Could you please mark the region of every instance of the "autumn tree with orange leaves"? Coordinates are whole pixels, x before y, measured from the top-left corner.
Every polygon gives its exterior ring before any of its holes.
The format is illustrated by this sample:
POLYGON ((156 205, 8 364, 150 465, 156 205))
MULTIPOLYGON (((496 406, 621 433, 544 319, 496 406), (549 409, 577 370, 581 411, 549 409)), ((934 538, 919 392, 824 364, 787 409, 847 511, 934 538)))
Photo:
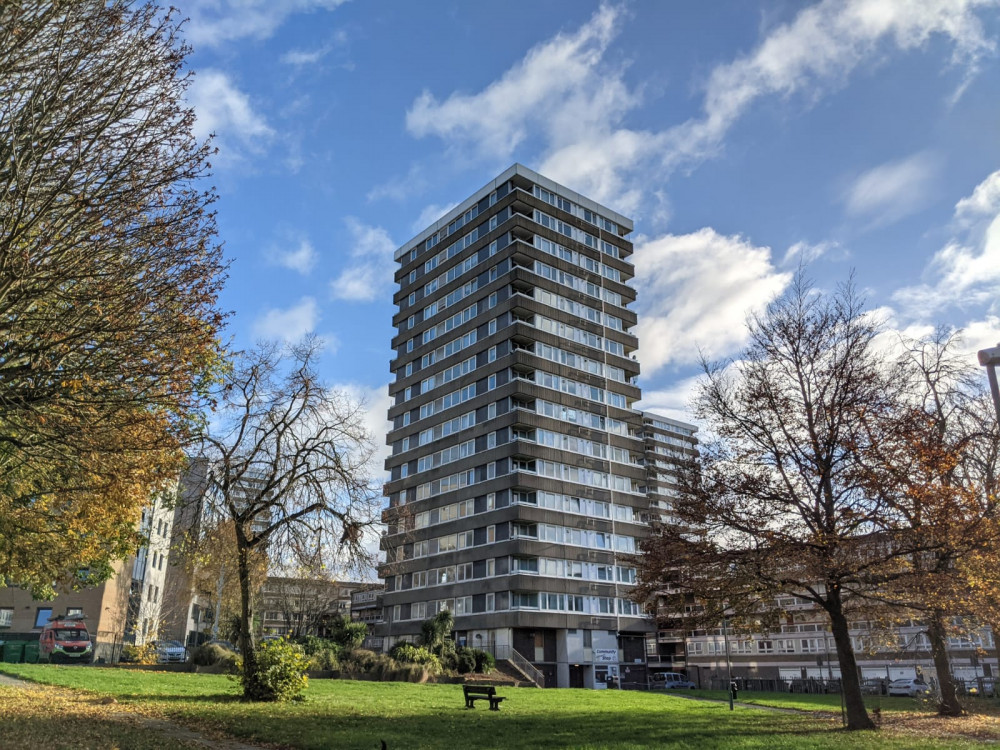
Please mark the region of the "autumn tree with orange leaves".
POLYGON ((957 694, 948 648, 948 636, 998 621, 995 603, 1000 596, 996 571, 1000 558, 1000 499, 997 495, 998 433, 983 385, 968 356, 957 352, 961 338, 954 332, 940 330, 926 338, 906 343, 904 354, 898 359, 896 377, 903 386, 889 410, 866 414, 867 436, 859 446, 858 480, 880 510, 876 523, 879 538, 907 554, 897 558, 893 571, 872 570, 868 596, 872 601, 891 605, 886 614, 919 619, 926 628, 939 686, 939 713, 956 717, 964 712, 957 694))
POLYGON ((43 595, 76 582, 80 568, 96 583, 111 574, 111 562, 134 549, 141 508, 176 476, 182 464, 181 443, 190 436, 221 361, 218 336, 224 317, 216 306, 225 271, 211 206, 216 195, 200 183, 208 174, 210 148, 191 133, 195 115, 182 101, 190 80, 177 18, 154 7, 119 0, 55 3, 38 1, 0 5, 0 577, 43 595))

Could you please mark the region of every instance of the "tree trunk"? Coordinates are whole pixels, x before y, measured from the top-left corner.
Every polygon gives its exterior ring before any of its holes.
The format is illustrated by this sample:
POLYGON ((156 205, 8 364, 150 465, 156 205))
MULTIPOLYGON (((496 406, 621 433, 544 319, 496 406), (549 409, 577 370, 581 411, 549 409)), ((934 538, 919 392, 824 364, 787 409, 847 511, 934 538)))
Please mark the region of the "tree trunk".
POLYGON ((864 703, 857 664, 850 636, 848 622, 844 612, 838 589, 832 587, 828 593, 827 610, 831 624, 831 631, 835 642, 841 674, 841 680, 848 730, 856 730, 875 729, 875 725, 868 713, 864 703))
POLYGON ((1000 668, 1000 624, 990 620, 988 624, 990 628, 993 641, 993 655, 997 660, 997 665, 991 672, 991 681, 994 686, 993 691, 994 697, 1000 698, 1000 668))
POLYGON ((928 628, 927 633, 929 640, 940 689, 939 715, 952 717, 964 715, 964 709, 958 699, 955 682, 950 669, 950 663, 947 651, 947 640, 943 614, 939 611, 934 611, 928 619, 928 628))
POLYGON ((241 595, 239 646, 243 663, 243 697, 247 700, 262 700, 265 692, 261 683, 251 629, 253 620, 250 566, 248 541, 244 529, 236 523, 236 533, 238 557, 238 572, 241 595))

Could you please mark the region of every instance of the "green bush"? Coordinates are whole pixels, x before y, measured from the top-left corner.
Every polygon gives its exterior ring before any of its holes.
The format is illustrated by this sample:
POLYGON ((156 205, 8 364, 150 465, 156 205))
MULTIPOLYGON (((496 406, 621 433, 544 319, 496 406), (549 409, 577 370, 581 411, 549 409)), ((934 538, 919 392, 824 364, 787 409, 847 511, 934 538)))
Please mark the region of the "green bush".
MULTIPOLYGON (((255 651, 258 667, 258 680, 251 689, 255 700, 283 702, 300 698, 302 693, 308 686, 308 679, 306 672, 309 668, 309 662, 301 647, 285 639, 265 641, 259 644, 255 651)), ((244 673, 243 678, 245 689, 247 686, 247 677, 244 673)))
POLYGON ((352 621, 348 616, 342 616, 332 621, 332 631, 331 636, 334 642, 339 645, 342 649, 349 650, 360 648, 368 634, 368 628, 365 623, 352 621))
POLYGON ((293 642, 301 645, 306 655, 311 656, 327 652, 331 652, 338 658, 342 649, 340 645, 334 641, 328 638, 322 638, 310 635, 294 638, 293 642))
POLYGON ((471 648, 462 647, 456 650, 455 667, 459 674, 467 674, 476 671, 476 658, 471 648))
POLYGON ((391 658, 403 665, 417 665, 425 667, 430 675, 438 674, 443 670, 440 659, 424 647, 418 647, 406 642, 400 642, 393 646, 389 653, 391 658))
POLYGON ((143 645, 127 645, 123 646, 120 659, 122 662, 146 665, 156 664, 158 660, 158 654, 152 643, 147 643, 143 645))
POLYGON ((309 655, 309 669, 318 671, 329 670, 336 670, 340 668, 340 661, 338 657, 337 652, 332 650, 321 650, 309 655))
POLYGON ((202 667, 215 667, 218 671, 230 674, 236 674, 240 668, 240 659, 238 655, 218 644, 212 643, 210 644, 203 644, 196 649, 192 655, 192 660, 195 665, 202 667))
POLYGON ((357 649, 347 654, 345 654, 341 661, 342 668, 354 674, 361 674, 372 673, 378 664, 385 666, 387 662, 393 662, 388 655, 382 654, 378 654, 372 651, 363 649, 357 649))
POLYGON ((494 656, 490 653, 481 649, 472 649, 476 664, 474 672, 487 675, 494 671, 496 665, 494 656))

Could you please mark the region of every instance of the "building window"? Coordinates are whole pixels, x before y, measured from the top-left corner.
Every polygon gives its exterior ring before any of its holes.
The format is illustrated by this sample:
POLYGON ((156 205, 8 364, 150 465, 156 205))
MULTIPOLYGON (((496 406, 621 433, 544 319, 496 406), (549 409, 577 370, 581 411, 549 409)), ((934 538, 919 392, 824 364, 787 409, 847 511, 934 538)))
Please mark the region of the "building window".
POLYGON ((407 340, 406 347, 406 352, 412 352, 414 345, 415 338, 410 338, 412 339, 407 340))
POLYGON ((492 543, 496 541, 496 537, 495 532, 496 528, 495 525, 488 525, 487 528, 487 543, 492 543))
POLYGON ((486 577, 495 577, 495 558, 490 558, 486 560, 486 577))
POLYGON ((487 414, 488 419, 492 419, 496 417, 496 402, 493 402, 488 405, 488 416, 487 414))
POLYGON ((486 508, 488 511, 495 509, 495 493, 488 493, 487 498, 486 508))
POLYGON ((497 346, 491 346, 488 351, 488 362, 494 362, 497 357, 497 346))
POLYGON ((486 593, 485 606, 486 611, 490 612, 495 610, 495 593, 486 593))
POLYGON ((413 364, 414 363, 410 362, 406 364, 405 369, 405 375, 408 376, 412 375, 413 369, 413 364))
POLYGON ((488 326, 488 333, 491 335, 496 333, 497 329, 497 319, 495 318, 489 321, 488 326))
POLYGON ((487 480, 496 478, 496 462, 489 462, 487 465, 487 474, 486 476, 487 480))
POLYGON ((0 628, 8 628, 12 627, 13 608, 0 608, 0 628))
POLYGON ((416 274, 417 276, 416 270, 412 270, 409 274, 409 283, 413 283, 416 279, 416 274))
POLYGON ((490 432, 487 436, 487 448, 490 449, 495 448, 497 443, 496 438, 496 432, 490 432))
POLYGON ((497 304, 498 296, 496 292, 489 294, 488 301, 488 308, 490 309, 494 308, 497 304))
POLYGON ((34 628, 42 628, 47 624, 52 615, 52 607, 40 607, 37 608, 34 628))
POLYGON ((411 292, 408 296, 408 305, 412 306, 413 305, 415 304, 416 300, 416 296, 415 292, 411 292))

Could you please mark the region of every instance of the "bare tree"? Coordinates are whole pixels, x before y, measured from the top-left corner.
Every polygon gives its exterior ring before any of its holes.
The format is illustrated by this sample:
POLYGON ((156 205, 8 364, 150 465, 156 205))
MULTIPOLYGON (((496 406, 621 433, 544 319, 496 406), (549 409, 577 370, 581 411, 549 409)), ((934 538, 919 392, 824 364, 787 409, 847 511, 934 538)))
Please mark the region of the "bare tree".
POLYGON ((891 541, 895 548, 910 553, 897 559, 899 567, 892 575, 892 585, 872 586, 868 596, 891 606, 905 617, 915 613, 925 622, 940 689, 940 713, 949 716, 962 715, 948 651, 948 635, 956 630, 953 618, 960 617, 961 629, 968 629, 980 613, 992 621, 991 607, 981 608, 972 593, 977 592, 980 603, 995 600, 1000 592, 989 576, 971 573, 974 566, 984 570, 996 568, 1000 529, 996 476, 998 445, 996 425, 989 412, 987 394, 970 362, 956 351, 960 340, 956 332, 940 329, 927 338, 907 343, 898 370, 904 386, 897 403, 887 412, 870 411, 864 418, 870 431, 859 450, 858 476, 867 494, 878 503, 882 511, 877 521, 880 536, 891 541))
POLYGON ((0 576, 49 594, 52 582, 69 583, 80 567, 89 567, 95 580, 111 574, 110 561, 123 557, 137 542, 135 531, 142 505, 177 472, 183 457, 180 445, 202 411, 207 386, 221 362, 218 336, 224 317, 215 304, 226 273, 213 215, 214 190, 198 186, 208 173, 210 146, 198 143, 192 132, 194 113, 182 101, 191 77, 183 68, 188 49, 179 38, 180 22, 151 4, 138 6, 126 0, 26 1, 0 4, 0 576))
POLYGON ((751 629, 780 616, 779 593, 805 598, 827 615, 840 666, 849 729, 868 729, 874 726, 864 704, 848 618, 862 590, 869 585, 869 568, 891 565, 898 552, 872 537, 881 508, 866 493, 856 478, 857 447, 864 441, 863 418, 867 410, 880 409, 892 395, 894 382, 873 344, 879 327, 869 318, 850 283, 831 295, 820 295, 799 271, 787 294, 748 321, 750 342, 736 361, 705 365, 706 378, 696 399, 696 415, 707 423, 710 439, 702 444, 700 470, 683 472, 681 493, 673 510, 681 525, 666 526, 643 546, 647 554, 639 558, 641 595, 654 597, 670 591, 667 602, 682 612, 696 600, 705 608, 700 617, 719 623, 725 616, 741 620, 751 629))
POLYGON ((363 405, 319 383, 314 367, 319 345, 314 339, 282 352, 273 346, 262 345, 239 358, 225 380, 220 399, 218 428, 202 438, 203 453, 211 463, 217 504, 234 523, 241 606, 240 646, 244 662, 243 691, 247 699, 265 699, 269 696, 260 681, 254 649, 251 556, 260 549, 278 559, 298 536, 305 536, 352 559, 364 558, 363 533, 379 521, 379 493, 367 473, 374 450, 373 439, 363 425, 363 405))

